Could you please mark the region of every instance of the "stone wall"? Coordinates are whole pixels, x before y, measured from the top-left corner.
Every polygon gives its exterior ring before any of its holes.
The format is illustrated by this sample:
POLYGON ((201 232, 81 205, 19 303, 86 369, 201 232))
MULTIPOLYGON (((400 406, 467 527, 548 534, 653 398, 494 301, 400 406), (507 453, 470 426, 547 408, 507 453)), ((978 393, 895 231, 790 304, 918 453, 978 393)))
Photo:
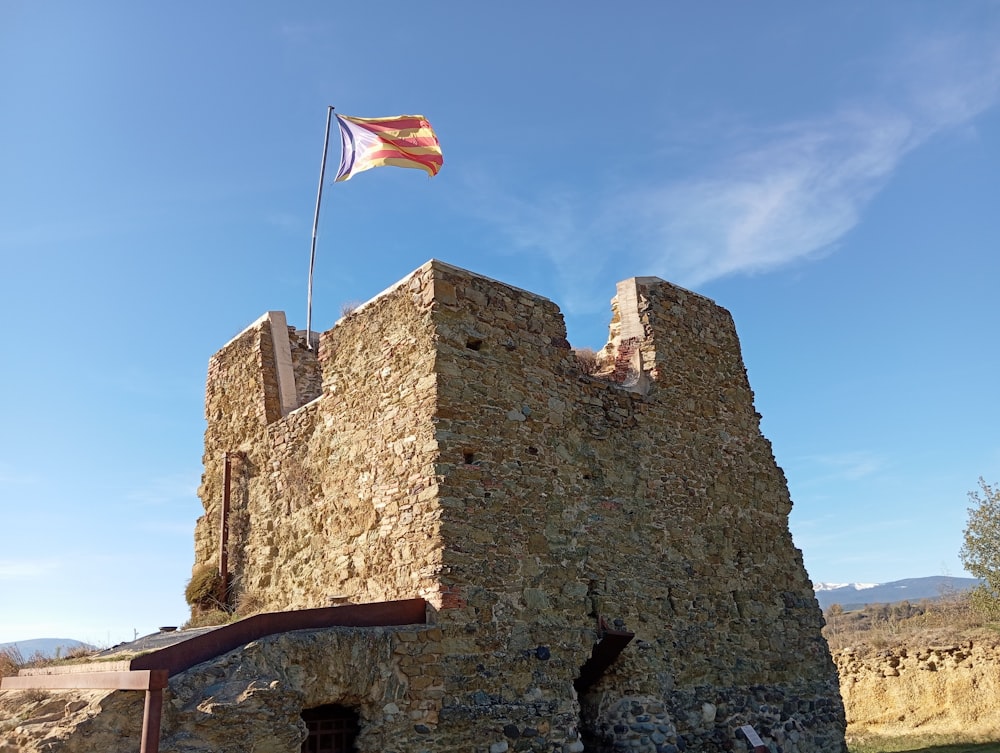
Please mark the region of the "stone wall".
MULTIPOLYGON (((441 636, 439 628, 419 626, 411 628, 337 628, 297 631, 266 637, 172 678, 164 696, 160 753, 248 753, 298 753, 306 732, 301 710, 336 702, 357 709, 362 723, 357 746, 361 751, 398 751, 396 740, 430 732, 421 722, 437 718, 426 711, 442 693, 425 682, 423 667, 434 658, 429 649, 441 636), (424 697, 424 701, 412 700, 415 693, 424 697)), ((144 693, 132 691, 0 691, 0 753, 133 753, 139 749, 144 693)))
POLYGON ((651 753, 746 751, 738 726, 750 723, 781 753, 843 753, 845 724, 836 671, 820 631, 823 619, 789 530, 787 485, 760 430, 732 318, 712 301, 654 278, 633 278, 618 285, 609 337, 597 375, 584 374, 570 347, 560 309, 547 299, 433 260, 323 333, 315 355, 276 312, 268 313, 211 358, 206 395, 205 473, 200 491, 206 513, 195 528, 195 566, 218 566, 223 458, 234 458, 229 529, 230 605, 270 611, 423 596, 430 603, 429 626, 407 630, 320 631, 305 652, 289 636, 269 638, 171 679, 163 750, 297 751, 302 729, 297 713, 315 704, 342 702, 359 709, 364 723, 357 750, 402 753, 430 751, 625 751, 651 753), (577 681, 610 626, 635 635, 615 662, 590 686, 577 681), (220 748, 223 729, 244 730, 239 742, 220 748))
MULTIPOLYGON (((317 364, 322 373, 322 396, 279 418, 269 409, 268 328, 262 319, 213 358, 207 391, 206 474, 201 493, 210 521, 219 502, 222 453, 243 452, 232 518, 232 550, 238 573, 232 596, 272 610, 326 605, 332 597, 359 602, 425 596, 443 631, 434 683, 447 689, 430 733, 441 750, 506 730, 520 746, 542 750, 589 736, 608 745, 634 738, 640 751, 684 739, 706 750, 732 745, 734 724, 751 721, 782 738, 784 750, 840 750, 843 722, 833 666, 820 633, 821 616, 786 522, 790 506, 785 480, 760 429, 731 316, 709 300, 654 278, 634 278, 618 285, 603 377, 583 375, 570 348, 559 308, 547 299, 438 262, 429 263, 322 334, 317 364), (599 637, 597 616, 621 619, 637 638, 603 680, 579 700, 571 685, 599 637), (619 724, 625 706, 644 709, 631 724, 619 724), (650 731, 656 713, 672 721, 650 731)), ((213 562, 216 527, 203 521, 196 536, 196 562, 213 562)), ((299 340, 292 345, 297 384, 309 358, 299 340)))
MULTIPOLYGON (((433 424, 434 388, 432 332, 425 305, 404 292, 377 298, 321 337, 319 362, 306 350, 304 339, 292 339, 296 386, 315 384, 310 375, 322 373, 322 396, 280 417, 277 406, 267 413, 268 396, 277 392, 271 329, 265 316, 220 351, 210 362, 206 402, 205 474, 199 492, 206 510, 195 531, 196 563, 216 565, 225 452, 240 455, 234 463, 230 524, 230 560, 233 577, 232 604, 251 599, 258 611, 328 606, 331 598, 347 595, 357 603, 427 595, 438 590, 432 575, 438 568, 437 509, 430 503, 435 489, 433 424)), ((300 405, 318 392, 314 387, 295 401, 300 405)))

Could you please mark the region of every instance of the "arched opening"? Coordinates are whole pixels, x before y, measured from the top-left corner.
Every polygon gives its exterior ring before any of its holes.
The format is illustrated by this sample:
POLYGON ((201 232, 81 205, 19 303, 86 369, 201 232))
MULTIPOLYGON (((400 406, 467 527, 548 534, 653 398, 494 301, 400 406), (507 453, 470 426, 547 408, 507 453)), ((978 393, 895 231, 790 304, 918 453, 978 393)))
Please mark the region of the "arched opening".
POLYGON ((355 750, 354 746, 359 727, 359 716, 355 710, 338 704, 328 704, 303 711, 301 715, 308 729, 308 736, 302 745, 301 753, 348 753, 355 750))

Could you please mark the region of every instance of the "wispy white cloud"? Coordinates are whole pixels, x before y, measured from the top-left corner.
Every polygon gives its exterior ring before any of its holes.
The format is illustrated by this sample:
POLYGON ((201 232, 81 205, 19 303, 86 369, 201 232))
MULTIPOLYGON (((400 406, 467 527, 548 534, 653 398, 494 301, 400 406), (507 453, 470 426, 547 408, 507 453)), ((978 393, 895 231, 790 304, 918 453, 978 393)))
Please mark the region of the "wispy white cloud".
POLYGON ((47 560, 0 560, 0 580, 30 580, 44 576, 58 569, 58 562, 47 560))
POLYGON ((858 109, 843 111, 824 120, 786 125, 761 140, 727 164, 717 166, 712 174, 653 188, 631 197, 632 213, 648 235, 642 253, 651 266, 670 270, 670 277, 691 286, 737 272, 758 272, 825 252, 857 223, 863 207, 883 185, 906 152, 914 146, 912 122, 896 113, 872 113, 858 109))
POLYGON ((859 451, 808 456, 799 459, 798 463, 804 467, 812 470, 808 482, 812 484, 834 481, 855 481, 870 477, 884 469, 886 465, 884 458, 875 454, 859 451))
POLYGON ((162 536, 180 537, 186 540, 190 539, 193 527, 189 518, 184 520, 172 521, 152 520, 142 521, 136 526, 137 530, 162 536))
POLYGON ((987 462, 985 466, 988 470, 982 474, 987 481, 994 477, 1000 477, 1000 447, 994 447, 987 452, 987 462))
POLYGON ((265 222, 282 230, 287 231, 298 232, 303 229, 303 223, 302 216, 287 212, 275 211, 271 211, 263 217, 265 222))
POLYGON ((911 37, 903 40, 893 55, 894 65, 887 67, 886 80, 890 86, 899 88, 907 107, 925 139, 944 129, 967 126, 980 114, 996 105, 1000 96, 1000 47, 996 42, 998 30, 995 24, 986 24, 976 28, 967 28, 963 32, 940 33, 933 36, 911 37))
POLYGON ((37 479, 30 475, 22 473, 6 464, 0 464, 0 486, 25 486, 35 484, 37 479))
POLYGON ((864 487, 869 487, 880 480, 889 467, 885 458, 878 454, 861 451, 849 451, 794 457, 785 462, 785 469, 792 498, 796 503, 796 517, 798 518, 808 510, 808 514, 813 517, 824 512, 829 501, 839 499, 846 488, 858 490, 863 486, 852 486, 858 482, 863 482, 864 487))
POLYGON ((112 388, 116 391, 146 398, 161 398, 165 395, 178 395, 201 398, 200 389, 192 384, 187 374, 179 375, 164 375, 162 371, 136 364, 124 364, 109 375, 106 370, 92 369, 81 374, 89 379, 100 383, 105 389, 112 388))
POLYGON ((16 225, 12 223, 5 223, 6 227, 0 232, 0 249, 8 249, 13 252, 22 252, 27 248, 39 246, 64 247, 77 245, 82 241, 121 235, 124 223, 118 216, 113 219, 89 216, 84 218, 72 219, 59 219, 29 224, 16 225))
POLYGON ((153 478, 140 489, 134 490, 127 495, 128 500, 144 506, 160 506, 173 504, 181 502, 197 504, 197 489, 199 481, 198 473, 181 473, 173 475, 153 478))
POLYGON ((857 99, 835 105, 826 116, 737 131, 721 136, 729 145, 729 157, 718 158, 698 174, 664 180, 647 180, 643 186, 610 192, 588 206, 577 192, 565 191, 556 196, 489 197, 485 217, 499 225, 519 250, 547 255, 561 277, 561 286, 570 293, 569 311, 578 301, 593 300, 591 282, 602 278, 601 269, 613 256, 646 274, 657 274, 691 287, 732 274, 761 272, 828 254, 858 224, 868 203, 887 183, 908 154, 940 133, 958 128, 973 131, 974 119, 1000 102, 1000 46, 995 44, 995 29, 907 38, 887 53, 880 77, 860 84, 857 99))
POLYGON ((550 191, 540 197, 511 194, 496 190, 488 178, 478 176, 469 181, 469 194, 477 196, 474 210, 479 217, 499 228, 509 239, 514 253, 538 253, 551 260, 559 273, 562 292, 558 305, 570 312, 591 307, 594 303, 591 292, 598 283, 606 281, 601 271, 608 260, 608 255, 599 251, 610 234, 607 228, 608 222, 601 207, 584 206, 585 199, 570 190, 550 191))
POLYGON ((308 39, 324 37, 329 38, 331 31, 328 24, 323 23, 292 21, 286 21, 279 25, 278 32, 281 36, 293 41, 300 41, 308 39))

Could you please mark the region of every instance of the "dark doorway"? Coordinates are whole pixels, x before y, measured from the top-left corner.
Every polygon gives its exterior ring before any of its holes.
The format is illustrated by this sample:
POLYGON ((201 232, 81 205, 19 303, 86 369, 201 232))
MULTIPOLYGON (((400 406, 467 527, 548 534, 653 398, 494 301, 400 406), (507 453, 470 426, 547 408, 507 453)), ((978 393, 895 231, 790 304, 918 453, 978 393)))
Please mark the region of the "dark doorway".
POLYGON ((615 750, 614 737, 607 723, 600 718, 600 707, 601 695, 598 693, 579 695, 580 711, 580 722, 579 729, 580 741, 583 745, 584 753, 611 753, 615 750))
POLYGON ((308 736, 301 748, 302 753, 348 753, 355 750, 354 745, 359 727, 359 720, 357 712, 350 708, 336 704, 329 704, 303 711, 301 716, 308 729, 308 736))

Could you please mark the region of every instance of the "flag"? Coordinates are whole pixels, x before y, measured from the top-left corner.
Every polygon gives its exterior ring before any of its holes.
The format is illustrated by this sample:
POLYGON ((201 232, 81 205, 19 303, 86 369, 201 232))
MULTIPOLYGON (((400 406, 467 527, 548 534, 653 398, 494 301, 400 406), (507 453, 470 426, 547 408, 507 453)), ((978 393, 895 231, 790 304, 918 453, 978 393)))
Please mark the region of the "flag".
POLYGON ((344 181, 362 171, 381 166, 394 166, 425 169, 431 177, 437 174, 444 161, 437 137, 428 121, 422 115, 409 115, 381 118, 361 118, 336 115, 341 135, 342 146, 340 166, 335 181, 344 181))

